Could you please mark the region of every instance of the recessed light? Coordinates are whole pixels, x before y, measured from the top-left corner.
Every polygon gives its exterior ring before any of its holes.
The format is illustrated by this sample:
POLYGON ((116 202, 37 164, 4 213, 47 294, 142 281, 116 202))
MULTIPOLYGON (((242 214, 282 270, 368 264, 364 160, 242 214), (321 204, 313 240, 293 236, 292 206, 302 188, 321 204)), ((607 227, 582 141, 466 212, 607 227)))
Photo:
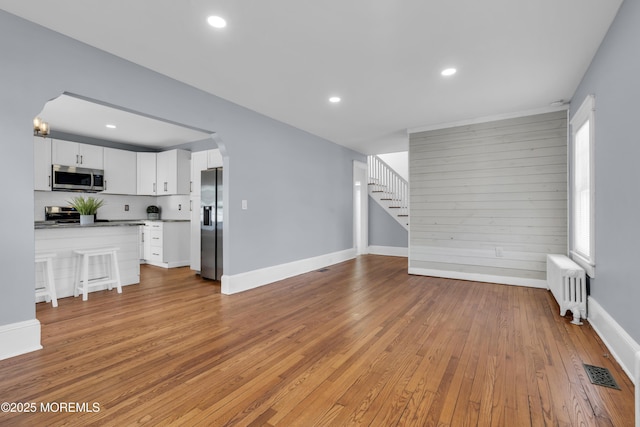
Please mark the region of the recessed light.
POLYGON ((219 16, 210 16, 206 19, 209 24, 209 25, 215 28, 225 28, 227 24, 225 19, 219 16))
POLYGON ((112 124, 106 124, 106 127, 110 129, 116 129, 116 125, 112 124))
POLYGON ((329 102, 333 103, 337 103, 341 102, 341 98, 337 96, 333 96, 329 98, 329 102))
POLYGON ((442 76, 450 76, 454 75, 457 71, 456 68, 445 68, 441 73, 442 76))

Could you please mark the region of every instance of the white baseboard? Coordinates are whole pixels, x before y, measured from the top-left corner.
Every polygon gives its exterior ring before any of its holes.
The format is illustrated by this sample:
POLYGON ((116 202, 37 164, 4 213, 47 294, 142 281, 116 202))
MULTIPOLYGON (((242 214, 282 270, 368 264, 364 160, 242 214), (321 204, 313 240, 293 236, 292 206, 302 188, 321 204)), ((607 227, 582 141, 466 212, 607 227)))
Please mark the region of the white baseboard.
POLYGON ((43 349, 40 342, 41 334, 41 327, 40 322, 36 319, 19 322, 0 326, 0 360, 6 359, 33 351, 43 349))
POLYGON ((637 359, 640 358, 640 346, 613 318, 594 298, 588 297, 588 319, 591 325, 607 347, 612 355, 621 366, 638 390, 640 386, 638 377, 640 377, 640 367, 636 367, 637 359))
POLYGON ((636 427, 640 427, 640 351, 637 351, 635 359, 635 370, 636 376, 634 381, 635 387, 635 423, 636 427))
POLYGON ((635 426, 640 427, 640 351, 637 351, 635 359, 635 371, 636 375, 634 383, 635 385, 635 413, 636 417, 635 420, 635 426))
POLYGON ((492 283, 538 288, 547 289, 547 284, 546 280, 504 276, 470 273, 449 271, 432 269, 416 268, 409 268, 407 273, 411 274, 429 276, 472 281, 492 283))
POLYGON ((183 261, 165 262, 157 262, 145 260, 144 262, 145 264, 169 269, 170 268, 175 268, 179 267, 190 266, 190 260, 183 261))
POLYGON ((341 251, 332 253, 265 268, 260 269, 233 275, 223 275, 221 279, 221 293, 229 295, 263 286, 274 282, 298 275, 355 258, 356 254, 355 249, 348 249, 341 251))
POLYGON ((368 252, 369 254, 389 256, 408 257, 408 247, 398 247, 380 246, 372 245, 368 247, 368 252))

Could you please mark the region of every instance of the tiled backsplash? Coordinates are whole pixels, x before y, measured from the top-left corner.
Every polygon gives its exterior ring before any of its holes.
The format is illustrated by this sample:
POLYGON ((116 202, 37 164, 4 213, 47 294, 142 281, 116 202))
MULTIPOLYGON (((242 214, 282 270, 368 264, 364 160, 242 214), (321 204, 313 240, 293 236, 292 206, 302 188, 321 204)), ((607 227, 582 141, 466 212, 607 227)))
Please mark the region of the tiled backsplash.
POLYGON ((34 191, 34 221, 44 221, 44 206, 67 206, 69 200, 79 195, 96 197, 104 200, 105 204, 98 211, 97 218, 112 220, 138 220, 147 218, 146 208, 150 205, 155 205, 161 207, 161 219, 184 220, 190 220, 190 199, 188 195, 161 196, 160 197, 148 196, 118 195, 95 193, 87 193, 48 191, 34 191), (129 206, 129 210, 125 212, 125 205, 129 206))

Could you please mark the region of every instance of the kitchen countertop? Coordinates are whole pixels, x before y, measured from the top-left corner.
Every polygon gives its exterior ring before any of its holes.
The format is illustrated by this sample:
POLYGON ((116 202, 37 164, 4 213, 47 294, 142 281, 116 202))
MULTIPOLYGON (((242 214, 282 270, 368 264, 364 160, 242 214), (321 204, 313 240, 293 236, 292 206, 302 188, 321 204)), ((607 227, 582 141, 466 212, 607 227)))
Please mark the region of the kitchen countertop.
POLYGON ((154 220, 145 219, 139 221, 146 222, 190 222, 190 219, 166 219, 154 220))
POLYGON ((58 223, 54 221, 35 221, 34 226, 35 230, 54 228, 80 228, 91 227, 89 228, 98 227, 115 227, 144 225, 148 222, 191 222, 187 219, 133 219, 135 220, 128 219, 124 220, 110 219, 110 220, 94 222, 93 224, 81 225, 77 222, 58 223))
POLYGON ((191 220, 173 219, 149 220, 144 219, 140 220, 115 220, 99 221, 92 224, 85 225, 81 225, 78 223, 57 223, 53 221, 35 221, 34 226, 35 229, 46 229, 69 228, 87 228, 104 227, 127 226, 138 226, 145 225, 146 222, 188 222, 191 220))
POLYGON ((82 225, 78 223, 57 223, 49 221, 37 221, 33 224, 35 229, 48 229, 71 228, 90 228, 107 227, 130 226, 138 226, 145 225, 144 221, 137 220, 137 221, 115 221, 96 222, 92 224, 82 225))

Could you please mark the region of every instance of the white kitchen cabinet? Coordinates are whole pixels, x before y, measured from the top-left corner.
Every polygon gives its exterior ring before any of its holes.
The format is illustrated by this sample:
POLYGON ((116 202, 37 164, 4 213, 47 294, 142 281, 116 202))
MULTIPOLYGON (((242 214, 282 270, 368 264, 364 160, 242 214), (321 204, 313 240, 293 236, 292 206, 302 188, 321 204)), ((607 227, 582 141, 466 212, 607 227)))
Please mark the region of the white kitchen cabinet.
POLYGON ((201 269, 201 214, 200 203, 201 199, 200 196, 192 196, 190 201, 191 205, 190 220, 190 266, 191 270, 200 271, 201 269))
POLYGON ((207 169, 210 169, 219 167, 223 167, 223 161, 222 156, 219 149, 212 149, 206 151, 207 155, 207 169))
POLYGON ((52 163, 60 165, 81 167, 95 169, 104 169, 103 156, 103 147, 75 142, 52 139, 52 163))
POLYGON ((192 196, 200 196, 201 171, 207 169, 207 152, 205 151, 191 153, 191 179, 190 192, 192 196))
POLYGON ((146 221, 144 228, 144 258, 147 264, 153 265, 166 268, 180 267, 189 265, 190 260, 189 235, 189 221, 146 221))
POLYGON ((170 150, 165 152, 155 153, 137 153, 137 189, 139 195, 166 195, 189 194, 190 180, 190 152, 185 150, 170 150))
POLYGON ((142 262, 145 258, 145 253, 149 249, 145 248, 145 226, 140 226, 139 229, 139 258, 142 262))
POLYGON ((142 242, 141 246, 142 246, 140 259, 145 261, 149 259, 151 255, 151 239, 150 241, 151 223, 147 221, 143 227, 142 225, 142 242))
POLYGON ((157 153, 157 172, 157 195, 166 195, 189 194, 190 180, 190 152, 185 150, 171 150, 157 153))
POLYGON ((191 153, 191 196, 200 196, 201 177, 200 172, 209 169, 223 166, 222 161, 222 156, 218 148, 204 151, 196 152, 191 153))
POLYGON ((138 152, 140 153, 136 153, 136 160, 137 190, 137 195, 156 195, 156 153, 138 152))
POLYGON ((50 191, 51 189, 52 158, 51 153, 51 139, 49 138, 34 137, 34 190, 45 191, 50 191))
POLYGON ((137 195, 137 153, 130 151, 104 147, 104 167, 105 189, 102 193, 109 194, 116 194, 137 195))

